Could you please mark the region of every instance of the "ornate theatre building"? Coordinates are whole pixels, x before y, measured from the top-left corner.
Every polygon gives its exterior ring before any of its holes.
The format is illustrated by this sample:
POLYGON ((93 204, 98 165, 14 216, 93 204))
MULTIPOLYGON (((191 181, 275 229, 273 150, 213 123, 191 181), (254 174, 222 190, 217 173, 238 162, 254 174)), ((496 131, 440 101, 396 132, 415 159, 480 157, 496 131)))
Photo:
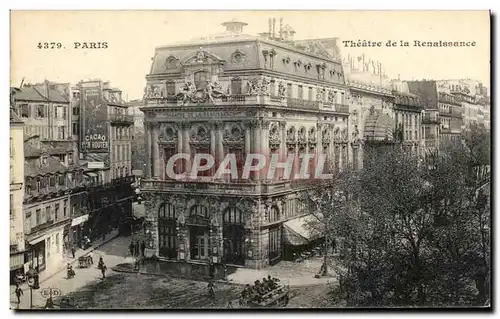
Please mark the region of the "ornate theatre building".
MULTIPOLYGON (((249 36, 242 33, 245 23, 234 21, 223 23, 227 30, 215 36, 157 48, 154 56, 145 91, 143 112, 147 139, 148 161, 146 176, 140 184, 144 195, 150 238, 145 257, 155 256, 159 259, 192 264, 223 263, 260 269, 283 260, 287 246, 306 245, 315 236, 304 229, 304 221, 311 216, 298 199, 298 193, 310 187, 313 181, 283 179, 279 170, 275 178, 268 180, 265 172, 252 174, 250 179, 241 179, 241 171, 247 154, 255 153, 267 156, 278 154, 283 163, 291 153, 296 158, 305 153, 326 154, 325 172, 334 173, 349 163, 350 145, 348 93, 340 56, 336 55, 335 39, 293 41, 293 28, 280 24, 278 33, 275 20, 269 20, 269 32, 256 36, 249 36), (212 154, 217 164, 222 162, 226 154, 236 154, 238 175, 206 180, 202 177, 213 176, 213 170, 198 173, 199 179, 169 179, 166 173, 166 165, 170 157, 178 153, 191 154, 191 159, 176 161, 174 172, 189 172, 195 154, 212 154)), ((292 172, 298 172, 299 166, 296 160, 292 172)))

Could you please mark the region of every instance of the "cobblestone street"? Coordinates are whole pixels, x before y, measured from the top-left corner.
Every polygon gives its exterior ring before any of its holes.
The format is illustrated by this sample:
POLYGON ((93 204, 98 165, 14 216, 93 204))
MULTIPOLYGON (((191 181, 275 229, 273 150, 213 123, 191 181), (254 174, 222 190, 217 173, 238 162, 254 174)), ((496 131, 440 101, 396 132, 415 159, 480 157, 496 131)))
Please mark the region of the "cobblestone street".
MULTIPOLYGON (((208 297, 207 282, 144 274, 114 272, 111 268, 119 264, 133 260, 128 254, 129 237, 117 237, 92 252, 94 265, 88 268, 78 268, 78 263, 73 263, 76 275, 73 279, 67 279, 65 269, 42 283, 40 289, 33 291, 33 305, 37 310, 44 307, 46 300, 41 296, 41 291, 45 288, 58 288, 64 297, 69 297, 73 304, 80 309, 117 309, 121 308, 134 309, 196 308, 226 308, 229 300, 234 300, 238 298, 242 289, 241 285, 217 283, 215 300, 208 297), (102 256, 108 268, 106 280, 101 280, 101 274, 97 267, 97 260, 102 256)), ((319 282, 315 285, 303 283, 297 286, 291 285, 292 295, 288 308, 314 307, 322 307, 326 306, 325 296, 331 285, 325 282, 319 282)), ((28 288, 23 287, 24 293, 19 308, 15 296, 11 294, 11 304, 13 308, 30 309, 30 293, 28 288)), ((289 263, 283 263, 284 269, 280 270, 278 265, 272 267, 272 274, 287 272, 299 273, 302 268, 309 265, 293 265, 289 263)), ((247 270, 244 274, 264 276, 260 271, 247 270)), ((311 283, 315 282, 313 278, 307 278, 311 283)), ((55 298, 56 304, 60 298, 55 298)))

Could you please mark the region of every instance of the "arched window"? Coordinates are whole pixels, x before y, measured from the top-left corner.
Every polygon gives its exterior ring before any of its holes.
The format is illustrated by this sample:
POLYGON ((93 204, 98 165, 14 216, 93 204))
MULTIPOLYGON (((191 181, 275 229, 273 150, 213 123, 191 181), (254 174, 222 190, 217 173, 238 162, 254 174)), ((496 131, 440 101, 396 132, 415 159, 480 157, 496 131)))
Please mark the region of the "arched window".
POLYGON ((161 204, 159 209, 158 216, 161 219, 165 218, 168 219, 176 219, 176 215, 175 206, 169 203, 164 203, 162 204, 161 204))
POLYGON ((209 219, 209 214, 208 209, 206 206, 200 205, 196 205, 192 207, 190 212, 190 216, 194 218, 205 219, 209 219))
POLYGON ((210 79, 209 73, 205 71, 199 71, 195 73, 194 74, 194 83, 196 87, 196 89, 200 89, 202 90, 206 88, 207 83, 210 79))
POLYGON ((174 259, 177 257, 177 233, 176 226, 177 226, 175 206, 170 203, 164 203, 160 205, 158 213, 158 233, 159 255, 163 257, 174 259))
POLYGON ((278 207, 276 206, 272 206, 271 209, 270 213, 269 220, 270 223, 275 222, 280 220, 280 216, 278 207))
POLYGON ((224 224, 242 224, 243 222, 243 218, 241 210, 235 207, 230 207, 225 210, 223 218, 224 224))

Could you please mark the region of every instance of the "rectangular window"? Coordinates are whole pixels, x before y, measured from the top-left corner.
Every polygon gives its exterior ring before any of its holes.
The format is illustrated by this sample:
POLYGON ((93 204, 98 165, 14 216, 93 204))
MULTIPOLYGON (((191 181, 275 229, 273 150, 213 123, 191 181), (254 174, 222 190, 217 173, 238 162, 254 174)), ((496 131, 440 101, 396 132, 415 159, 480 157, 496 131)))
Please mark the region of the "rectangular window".
POLYGON ((36 212, 36 217, 35 215, 36 221, 35 219, 36 223, 36 226, 41 224, 41 209, 37 209, 36 212))
POLYGON ((54 213, 54 217, 55 221, 57 221, 59 216, 59 210, 60 206, 57 202, 55 205, 54 213))
POLYGON ((270 92, 271 96, 276 96, 276 89, 275 82, 273 79, 270 83, 270 92))
POLYGON ((72 134, 75 135, 79 135, 78 124, 79 123, 72 123, 72 134))
POLYGON ((67 208, 68 200, 64 200, 63 203, 63 217, 66 217, 67 213, 67 208))
POLYGON ((45 105, 41 104, 43 105, 37 105, 37 117, 40 118, 45 118, 46 113, 45 112, 46 110, 45 105))
POLYGON ((47 206, 45 210, 46 211, 45 216, 46 214, 46 221, 52 221, 53 219, 51 208, 50 206, 47 206))
POLYGON ((313 89, 314 88, 310 87, 308 89, 308 100, 312 101, 313 99, 313 89))
POLYGON ((242 94, 242 83, 241 79, 237 78, 231 80, 231 94, 234 95, 242 94))
POLYGON ((300 99, 303 99, 303 87, 304 86, 300 85, 298 87, 298 97, 296 98, 300 99))
POLYGON ((293 95, 291 94, 293 94, 292 89, 293 88, 291 83, 287 83, 287 96, 288 98, 292 98, 293 95))
POLYGON ((15 217, 14 215, 13 204, 14 199, 13 194, 10 194, 10 217, 11 219, 15 217))
POLYGON ((175 87, 175 83, 171 81, 166 83, 166 90, 167 96, 172 96, 176 94, 175 87))
POLYGON ((56 183, 56 178, 55 176, 51 176, 50 178, 49 176, 50 186, 50 187, 54 187, 56 183))
POLYGON ((29 105, 27 104, 22 104, 20 105, 21 113, 21 117, 24 118, 28 118, 30 117, 30 113, 29 110, 30 112, 29 105))

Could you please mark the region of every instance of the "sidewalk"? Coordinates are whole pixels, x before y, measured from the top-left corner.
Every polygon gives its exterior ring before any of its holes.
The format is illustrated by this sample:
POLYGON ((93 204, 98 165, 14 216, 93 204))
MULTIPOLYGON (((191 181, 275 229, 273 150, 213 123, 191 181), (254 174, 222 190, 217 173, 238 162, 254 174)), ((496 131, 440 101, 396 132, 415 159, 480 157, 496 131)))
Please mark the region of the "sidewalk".
MULTIPOLYGON (((257 280, 261 281, 269 275, 280 279, 281 283, 295 287, 302 286, 323 285, 337 282, 336 277, 332 275, 326 277, 314 278, 321 266, 323 258, 312 258, 299 263, 283 261, 274 266, 271 266, 260 270, 244 268, 237 268, 235 272, 228 275, 228 281, 218 280, 218 282, 240 285, 253 284, 257 280)), ((160 272, 152 267, 142 266, 138 273, 134 268, 134 259, 130 257, 126 259, 126 264, 118 265, 112 269, 117 272, 124 272, 171 277, 171 275, 164 272, 160 272)))
MULTIPOLYGON (((45 276, 40 276, 39 284, 42 286, 42 284, 63 271, 65 271, 68 263, 72 264, 78 264, 78 258, 89 254, 103 245, 114 239, 118 236, 118 230, 115 229, 106 235, 105 241, 100 238, 92 243, 92 246, 85 250, 79 249, 75 252, 75 258, 72 258, 71 252, 64 255, 64 264, 59 268, 55 271, 45 276)), ((13 303, 12 304, 12 300, 16 300, 15 293, 15 286, 11 285, 10 287, 11 299, 11 309, 15 309, 14 305, 17 305, 17 302, 13 303), (14 299, 11 297, 14 296, 14 299)), ((24 293, 24 297, 21 299, 29 299, 29 287, 26 282, 20 286, 24 293)), ((94 255, 94 259, 98 257, 94 255)), ((94 260, 94 264, 98 261, 94 260)), ((72 266, 75 268, 78 266, 72 266)))

